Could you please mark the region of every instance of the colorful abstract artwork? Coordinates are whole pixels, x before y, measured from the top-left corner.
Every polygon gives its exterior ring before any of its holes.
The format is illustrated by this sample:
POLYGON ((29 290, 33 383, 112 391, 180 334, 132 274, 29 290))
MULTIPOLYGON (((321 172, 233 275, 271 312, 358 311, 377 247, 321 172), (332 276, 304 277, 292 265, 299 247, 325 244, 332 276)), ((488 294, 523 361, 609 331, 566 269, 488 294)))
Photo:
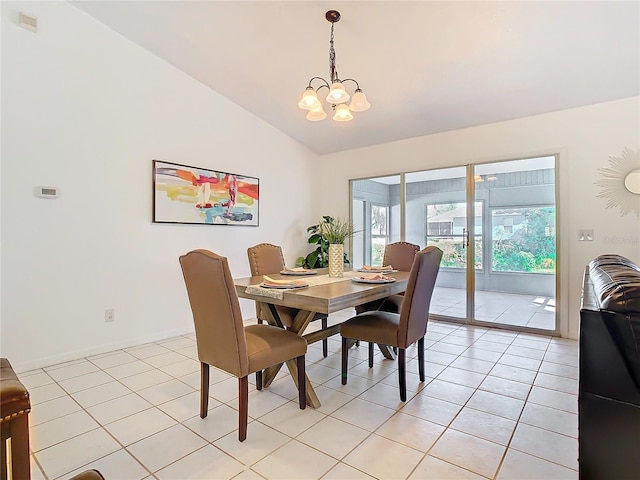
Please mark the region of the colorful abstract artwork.
POLYGON ((259 182, 258 178, 153 160, 153 188, 154 192, 153 223, 170 223, 259 226, 259 182))

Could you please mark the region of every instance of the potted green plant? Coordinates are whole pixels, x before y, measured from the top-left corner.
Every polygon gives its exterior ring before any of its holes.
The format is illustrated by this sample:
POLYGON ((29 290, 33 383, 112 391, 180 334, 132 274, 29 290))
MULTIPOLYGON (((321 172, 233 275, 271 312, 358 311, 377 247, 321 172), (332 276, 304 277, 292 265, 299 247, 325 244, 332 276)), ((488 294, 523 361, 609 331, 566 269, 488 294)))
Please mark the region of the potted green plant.
POLYGON ((307 268, 321 268, 330 266, 330 250, 334 252, 334 256, 338 255, 334 264, 339 263, 340 267, 343 272, 344 263, 349 263, 347 256, 344 252, 344 242, 356 233, 351 222, 345 219, 328 216, 323 216, 320 222, 307 228, 307 232, 311 234, 308 239, 308 243, 317 247, 305 257, 299 257, 296 263, 307 268), (331 245, 336 245, 332 249, 331 245))

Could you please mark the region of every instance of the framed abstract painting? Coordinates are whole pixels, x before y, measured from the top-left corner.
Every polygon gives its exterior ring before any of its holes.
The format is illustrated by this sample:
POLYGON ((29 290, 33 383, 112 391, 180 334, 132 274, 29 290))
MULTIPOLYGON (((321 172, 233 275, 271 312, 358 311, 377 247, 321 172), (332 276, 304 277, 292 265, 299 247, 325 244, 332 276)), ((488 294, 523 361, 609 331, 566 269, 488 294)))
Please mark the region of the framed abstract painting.
POLYGON ((153 223, 162 223, 259 226, 259 178, 202 168, 153 160, 153 223))

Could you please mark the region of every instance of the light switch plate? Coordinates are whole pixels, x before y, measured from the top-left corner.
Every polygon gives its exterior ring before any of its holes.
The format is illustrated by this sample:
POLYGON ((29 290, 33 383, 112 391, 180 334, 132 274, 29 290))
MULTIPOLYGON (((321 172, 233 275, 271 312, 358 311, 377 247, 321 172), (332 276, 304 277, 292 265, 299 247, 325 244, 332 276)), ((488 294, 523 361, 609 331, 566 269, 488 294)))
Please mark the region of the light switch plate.
POLYGON ((581 229, 580 231, 579 229, 578 241, 593 241, 594 239, 594 230, 592 229, 581 229))

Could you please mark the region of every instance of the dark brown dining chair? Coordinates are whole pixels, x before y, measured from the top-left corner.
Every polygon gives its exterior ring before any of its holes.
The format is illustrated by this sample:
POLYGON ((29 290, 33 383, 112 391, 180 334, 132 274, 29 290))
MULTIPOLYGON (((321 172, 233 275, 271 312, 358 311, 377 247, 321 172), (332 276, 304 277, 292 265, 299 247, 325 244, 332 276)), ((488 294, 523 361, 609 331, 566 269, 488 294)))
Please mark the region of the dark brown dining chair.
POLYGON ((270 366, 295 359, 297 364, 297 382, 299 393, 299 404, 301 409, 306 408, 305 359, 307 344, 305 340, 296 334, 275 326, 263 325, 251 325, 244 328, 237 294, 226 258, 206 250, 194 250, 180 257, 180 262, 194 319, 198 357, 201 363, 201 384, 200 417, 205 418, 208 412, 209 384, 209 366, 212 365, 239 378, 239 441, 245 441, 247 433, 248 397, 248 374, 259 372, 270 366))
MULTIPOLYGON (((270 275, 280 272, 286 268, 284 258, 281 247, 266 242, 247 248, 247 252, 252 276, 270 275)), ((294 319, 299 310, 294 308, 279 306, 274 306, 285 327, 291 326, 294 319)), ((317 313, 311 321, 321 320, 322 329, 327 329, 327 314, 317 313)), ((256 312, 258 323, 262 323, 266 321, 266 315, 262 313, 256 303, 256 312)), ((328 352, 328 341, 326 338, 322 340, 323 356, 327 358, 328 352)))
POLYGON ((10 464, 13 479, 29 479, 31 475, 29 451, 30 443, 29 414, 31 410, 30 394, 15 372, 11 364, 7 358, 0 358, 0 449, 1 453, 0 478, 6 480, 8 473, 8 465, 10 464), (9 458, 8 453, 7 442, 11 445, 9 458))
POLYGON ((76 475, 68 480, 105 480, 104 476, 96 469, 91 469, 82 472, 76 475))
MULTIPOLYGON (((420 246, 407 242, 395 242, 385 246, 382 265, 385 266, 391 265, 395 270, 404 271, 410 271, 412 267, 415 256, 420 250, 420 246)), ((370 302, 360 305, 355 308, 357 314, 367 311, 377 310, 390 311, 395 313, 399 313, 401 304, 403 299, 403 293, 399 293, 386 298, 370 302)))
POLYGON ((437 247, 429 246, 416 254, 410 273, 400 312, 396 313, 381 311, 372 311, 359 314, 341 324, 340 332, 342 337, 342 384, 347 385, 348 355, 349 340, 359 340, 369 342, 369 368, 373 368, 373 344, 376 343, 396 347, 398 351, 398 365, 400 396, 402 401, 406 401, 406 376, 405 349, 415 342, 418 341, 418 361, 420 381, 424 381, 424 337, 426 333, 430 303, 443 252, 437 247))

